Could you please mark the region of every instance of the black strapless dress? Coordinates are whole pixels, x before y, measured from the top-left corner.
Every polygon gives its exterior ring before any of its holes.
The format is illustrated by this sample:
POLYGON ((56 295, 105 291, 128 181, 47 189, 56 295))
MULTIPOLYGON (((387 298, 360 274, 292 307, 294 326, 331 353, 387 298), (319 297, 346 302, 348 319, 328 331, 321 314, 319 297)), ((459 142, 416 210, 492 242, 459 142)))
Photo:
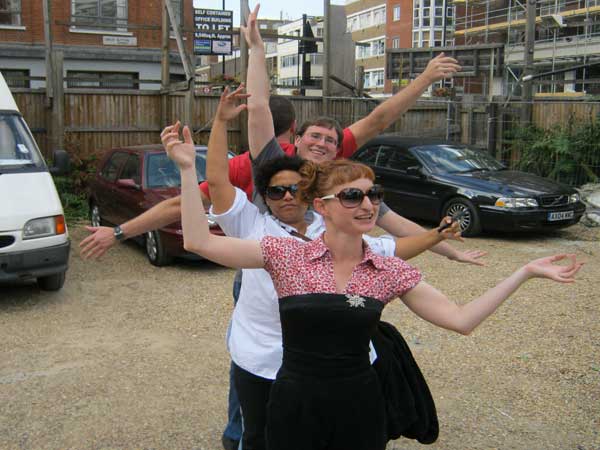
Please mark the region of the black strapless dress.
POLYGON ((369 342, 377 327, 384 304, 374 299, 357 295, 329 294, 292 295, 279 300, 283 342, 283 362, 272 387, 267 410, 267 425, 266 434, 268 450, 384 450, 387 442, 387 431, 385 405, 379 380, 369 360, 369 342))

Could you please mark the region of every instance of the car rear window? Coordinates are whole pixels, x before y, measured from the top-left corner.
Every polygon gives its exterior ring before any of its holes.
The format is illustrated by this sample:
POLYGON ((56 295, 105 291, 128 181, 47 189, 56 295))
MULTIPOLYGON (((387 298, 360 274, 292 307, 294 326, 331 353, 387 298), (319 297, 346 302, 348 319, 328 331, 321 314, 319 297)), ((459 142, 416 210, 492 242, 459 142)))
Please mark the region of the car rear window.
MULTIPOLYGON (((153 153, 148 156, 146 167, 147 188, 154 188, 179 187, 181 184, 179 169, 173 161, 169 159, 166 153, 153 153)), ((206 152, 197 152, 196 159, 196 171, 199 180, 205 180, 206 158, 206 152)))

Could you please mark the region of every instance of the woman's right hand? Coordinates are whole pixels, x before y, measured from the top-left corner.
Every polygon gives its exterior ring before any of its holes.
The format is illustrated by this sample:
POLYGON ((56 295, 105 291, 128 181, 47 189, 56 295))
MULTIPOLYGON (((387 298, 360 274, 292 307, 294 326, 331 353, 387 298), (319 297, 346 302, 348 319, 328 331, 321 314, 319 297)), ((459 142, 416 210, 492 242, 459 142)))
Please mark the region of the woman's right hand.
POLYGON ((179 130, 181 125, 179 121, 174 124, 174 125, 166 127, 161 133, 161 140, 169 158, 175 162, 179 166, 180 170, 191 168, 195 168, 196 153, 190 130, 188 126, 184 126, 182 132, 184 140, 183 143, 179 138, 179 130))
POLYGON ((438 227, 448 226, 439 232, 440 236, 444 239, 448 239, 457 240, 462 242, 464 240, 461 235, 460 223, 459 221, 455 221, 449 216, 445 216, 440 223, 438 227))

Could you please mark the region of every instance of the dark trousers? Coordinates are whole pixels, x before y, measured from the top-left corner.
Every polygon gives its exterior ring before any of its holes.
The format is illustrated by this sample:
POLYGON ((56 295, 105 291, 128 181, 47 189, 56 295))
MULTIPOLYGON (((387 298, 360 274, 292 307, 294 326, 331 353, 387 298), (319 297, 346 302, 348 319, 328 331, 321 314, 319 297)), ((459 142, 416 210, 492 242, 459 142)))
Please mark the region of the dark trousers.
POLYGON ((242 446, 243 450, 266 450, 265 435, 267 405, 273 380, 263 378, 255 375, 233 364, 233 377, 241 407, 243 419, 243 423, 242 446))
MULTIPOLYGON (((235 441, 240 441, 242 433, 242 420, 239 401, 233 380, 233 361, 230 366, 229 377, 228 413, 228 421, 225 429, 222 435, 235 441)), ((237 273, 233 283, 233 302, 235 307, 239 298, 241 286, 241 277, 237 273)), ((229 337, 230 328, 227 334, 227 340, 229 337)), ((229 326, 231 327, 231 322, 229 326)))

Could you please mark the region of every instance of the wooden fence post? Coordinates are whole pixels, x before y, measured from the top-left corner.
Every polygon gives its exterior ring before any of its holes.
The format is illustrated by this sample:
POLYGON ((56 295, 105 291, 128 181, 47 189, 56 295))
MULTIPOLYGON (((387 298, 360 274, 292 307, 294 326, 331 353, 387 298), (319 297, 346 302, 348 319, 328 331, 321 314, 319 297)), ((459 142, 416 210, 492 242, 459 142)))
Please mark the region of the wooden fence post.
POLYGON ((53 64, 52 82, 53 84, 52 89, 53 95, 50 124, 50 145, 47 149, 47 156, 51 156, 56 149, 64 149, 64 105, 65 101, 63 69, 64 55, 62 51, 53 50, 53 54, 52 58, 53 64))

